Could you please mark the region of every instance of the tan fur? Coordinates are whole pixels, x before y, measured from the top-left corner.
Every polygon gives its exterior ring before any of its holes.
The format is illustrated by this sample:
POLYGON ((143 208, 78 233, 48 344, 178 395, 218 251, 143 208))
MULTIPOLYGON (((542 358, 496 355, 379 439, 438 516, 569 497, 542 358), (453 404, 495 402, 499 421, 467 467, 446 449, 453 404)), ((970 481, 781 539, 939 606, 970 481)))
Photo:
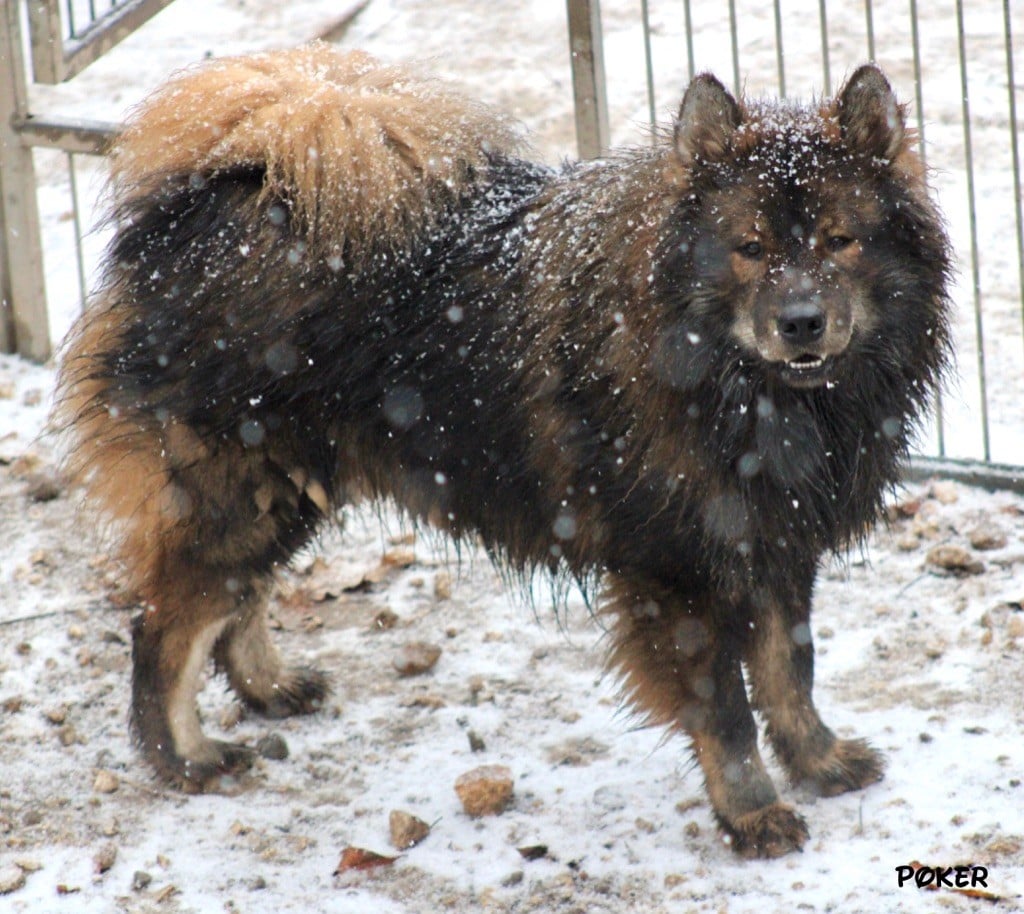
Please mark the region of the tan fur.
POLYGON ((79 324, 78 333, 63 359, 54 425, 73 431, 74 439, 67 446, 64 469, 71 482, 85 489, 92 503, 102 506, 104 514, 119 530, 121 556, 131 556, 129 586, 135 590, 156 577, 164 555, 177 545, 174 529, 186 517, 190 505, 171 485, 163 439, 157 430, 143 425, 138 416, 123 415, 107 404, 107 379, 95 377, 99 369, 95 354, 109 351, 117 334, 116 318, 120 315, 98 303, 79 324))
POLYGON ((228 620, 224 618, 206 624, 198 633, 186 628, 187 638, 176 638, 179 656, 175 657, 175 675, 168 699, 168 722, 176 749, 180 754, 198 761, 212 761, 216 758, 217 746, 204 735, 196 708, 196 698, 201 688, 205 671, 211 650, 227 624, 228 620))
POLYGON ((403 68, 383 65, 363 52, 342 53, 326 44, 314 43, 300 48, 220 60, 183 72, 143 103, 119 139, 113 154, 112 182, 124 199, 152 194, 169 175, 204 174, 246 165, 266 168, 266 190, 290 199, 293 217, 324 256, 341 251, 346 241, 358 251, 366 239, 382 235, 401 248, 411 232, 436 213, 438 200, 456 195, 465 187, 473 169, 484 164, 488 151, 510 151, 516 144, 509 123, 495 113, 403 68), (196 112, 196 99, 202 98, 204 110, 196 112))

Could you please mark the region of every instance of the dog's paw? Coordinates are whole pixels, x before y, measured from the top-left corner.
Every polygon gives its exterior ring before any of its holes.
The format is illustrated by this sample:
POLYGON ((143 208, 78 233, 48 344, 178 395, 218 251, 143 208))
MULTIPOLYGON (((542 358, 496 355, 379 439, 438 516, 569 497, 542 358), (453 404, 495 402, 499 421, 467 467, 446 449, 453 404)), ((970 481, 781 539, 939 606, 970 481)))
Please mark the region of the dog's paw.
POLYGON ((805 820, 788 805, 776 802, 741 816, 730 822, 719 820, 727 841, 735 853, 744 858, 776 858, 795 851, 800 851, 810 836, 805 820))
POLYGON ((247 703, 257 712, 271 718, 280 718, 313 713, 320 709, 330 692, 330 687, 326 675, 315 669, 304 667, 296 667, 289 670, 274 687, 273 694, 269 700, 262 702, 250 699, 247 703))
POLYGON ((230 780, 247 771, 253 764, 256 754, 253 749, 242 744, 213 740, 206 740, 190 756, 182 756, 167 750, 162 745, 146 752, 159 777, 172 786, 186 793, 218 792, 227 788, 230 780))
POLYGON ((863 740, 853 740, 836 740, 829 754, 817 764, 810 778, 821 796, 829 797, 860 789, 884 779, 885 757, 863 740))

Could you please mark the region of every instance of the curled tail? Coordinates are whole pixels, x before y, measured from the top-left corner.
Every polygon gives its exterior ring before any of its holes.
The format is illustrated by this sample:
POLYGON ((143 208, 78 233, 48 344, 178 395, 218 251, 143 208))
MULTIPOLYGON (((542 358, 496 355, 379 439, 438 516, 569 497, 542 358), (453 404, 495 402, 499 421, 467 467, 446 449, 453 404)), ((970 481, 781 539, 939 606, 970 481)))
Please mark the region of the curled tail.
POLYGON ((385 65, 363 52, 342 53, 321 42, 297 48, 219 60, 182 72, 140 106, 122 134, 113 155, 114 202, 125 205, 156 193, 166 181, 188 176, 196 180, 241 166, 265 170, 264 192, 288 200, 294 227, 323 254, 345 255, 350 262, 383 242, 399 249, 439 211, 441 204, 463 190, 490 154, 510 151, 516 144, 510 124, 494 112, 402 67, 385 65))
MULTIPOLYGON (((291 363, 273 355, 295 351, 282 341, 281 321, 304 304, 310 287, 302 265, 290 268, 283 252, 304 241, 304 263, 357 274, 377 252, 404 252, 487 173, 488 159, 514 147, 513 130, 498 116, 431 81, 359 53, 341 53, 322 43, 299 48, 215 61, 179 74, 136 109, 113 151, 111 184, 116 228, 101 287, 64 345, 54 424, 69 437, 66 470, 89 494, 102 515, 116 523, 133 582, 145 591, 168 556, 195 539, 197 505, 211 500, 194 468, 219 460, 227 469, 221 490, 253 491, 252 504, 266 502, 265 467, 240 444, 206 443, 213 421, 197 421, 194 414, 248 402, 250 385, 274 384, 291 363)), ((302 511, 322 506, 327 477, 306 468, 297 495, 284 486, 277 501, 284 505, 299 499, 302 511)), ((278 525, 266 530, 267 556, 283 536, 278 525)), ((291 474, 301 454, 271 455, 291 474)), ((270 524, 272 512, 260 511, 253 524, 270 524)))

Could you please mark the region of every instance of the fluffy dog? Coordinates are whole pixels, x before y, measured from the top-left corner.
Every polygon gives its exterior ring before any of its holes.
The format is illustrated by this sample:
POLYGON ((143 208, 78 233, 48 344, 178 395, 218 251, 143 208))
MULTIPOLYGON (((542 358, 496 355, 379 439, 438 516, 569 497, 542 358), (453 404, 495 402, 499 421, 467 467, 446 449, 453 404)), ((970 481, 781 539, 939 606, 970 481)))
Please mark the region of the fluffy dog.
POLYGON ((648 721, 686 733, 701 767, 716 819, 741 855, 776 856, 801 847, 808 835, 803 818, 780 800, 761 760, 752 706, 765 715, 769 743, 789 775, 829 796, 879 780, 883 761, 864 741, 836 739, 812 704, 811 596, 820 558, 855 543, 875 520, 948 359, 948 245, 900 106, 878 68, 858 68, 835 98, 812 106, 737 100, 711 75, 698 76, 687 89, 673 129, 655 146, 553 171, 524 160, 501 117, 403 69, 319 45, 216 62, 180 75, 140 106, 113 154, 114 237, 100 290, 69 339, 60 380, 61 421, 74 434, 68 469, 120 531, 121 558, 145 608, 133 624, 132 726, 145 755, 164 777, 197 790, 249 761, 249 749, 205 737, 194 706, 201 674, 211 656, 245 704, 273 716, 310 712, 328 691, 321 672, 284 666, 268 636, 263 611, 269 578, 342 504, 383 497, 456 537, 478 537, 502 567, 515 573, 543 569, 599 587, 625 695, 648 721))

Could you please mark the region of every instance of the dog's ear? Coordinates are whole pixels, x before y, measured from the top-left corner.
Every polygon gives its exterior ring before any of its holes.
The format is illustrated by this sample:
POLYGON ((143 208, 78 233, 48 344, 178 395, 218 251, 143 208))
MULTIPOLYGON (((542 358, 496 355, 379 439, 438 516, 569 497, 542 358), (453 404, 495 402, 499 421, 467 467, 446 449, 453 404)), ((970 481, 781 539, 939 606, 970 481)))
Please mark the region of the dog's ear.
POLYGON ((865 154, 888 160, 894 159, 901 149, 906 133, 903 110, 896 100, 892 88, 880 69, 870 63, 855 70, 837 97, 838 119, 843 138, 850 148, 865 154))
POLYGON ((732 135, 741 122, 741 112, 735 99, 713 75, 706 73, 695 77, 686 90, 675 124, 674 134, 675 150, 683 164, 689 166, 697 159, 713 159, 721 157, 729 148, 732 135))

